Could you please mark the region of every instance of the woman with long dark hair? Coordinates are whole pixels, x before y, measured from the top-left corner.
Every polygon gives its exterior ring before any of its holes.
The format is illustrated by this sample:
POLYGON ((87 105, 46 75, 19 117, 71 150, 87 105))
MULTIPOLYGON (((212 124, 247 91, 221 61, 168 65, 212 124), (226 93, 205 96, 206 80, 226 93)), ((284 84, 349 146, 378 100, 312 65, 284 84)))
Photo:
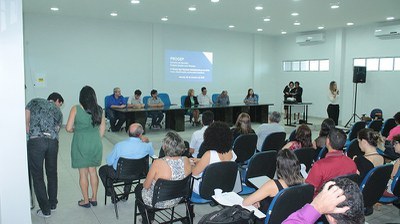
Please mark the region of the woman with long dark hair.
POLYGON ((74 132, 71 148, 71 158, 72 168, 78 168, 79 172, 79 182, 83 197, 78 203, 79 206, 87 208, 97 205, 98 177, 96 167, 101 166, 102 154, 103 148, 101 138, 104 134, 105 130, 105 118, 102 108, 97 104, 97 100, 95 92, 90 86, 85 86, 80 90, 79 101, 80 104, 72 107, 69 116, 66 127, 67 132, 74 132), (90 199, 88 189, 90 180, 92 197, 90 199))
POLYGON ((246 105, 249 104, 257 104, 258 102, 258 98, 256 94, 254 92, 252 88, 248 89, 248 92, 245 98, 244 97, 244 102, 246 105))
POLYGON ((304 179, 300 172, 300 164, 296 155, 291 150, 287 149, 283 149, 278 152, 277 156, 276 169, 276 174, 278 179, 273 179, 269 180, 260 187, 257 191, 253 193, 248 197, 243 200, 243 205, 246 206, 253 205, 258 208, 263 212, 266 213, 267 210, 274 197, 279 191, 288 187, 304 183, 304 179))
POLYGON ((282 148, 286 148, 292 150, 308 147, 312 147, 313 145, 312 146, 311 134, 312 134, 311 130, 307 125, 303 124, 297 128, 295 136, 295 140, 289 142, 282 148))

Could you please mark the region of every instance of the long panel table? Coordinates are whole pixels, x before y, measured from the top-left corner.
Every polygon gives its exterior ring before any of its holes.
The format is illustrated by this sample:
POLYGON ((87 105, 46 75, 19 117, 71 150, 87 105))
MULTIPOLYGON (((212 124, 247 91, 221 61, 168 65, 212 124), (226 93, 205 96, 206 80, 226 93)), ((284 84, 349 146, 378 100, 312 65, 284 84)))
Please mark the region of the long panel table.
POLYGON ((268 122, 268 118, 269 106, 272 106, 274 104, 253 104, 249 105, 239 104, 231 104, 227 106, 212 105, 208 106, 200 106, 189 108, 187 108, 175 105, 166 106, 158 108, 148 108, 136 109, 132 108, 118 109, 114 109, 114 110, 125 113, 127 119, 126 124, 128 128, 130 124, 135 122, 139 123, 145 128, 147 117, 147 112, 151 111, 160 110, 164 112, 166 116, 165 119, 165 128, 174 130, 179 132, 185 130, 185 119, 184 121, 185 114, 188 109, 198 109, 201 111, 211 110, 214 114, 214 120, 223 121, 231 125, 235 122, 237 117, 240 113, 245 112, 249 113, 253 122, 266 123, 268 122))

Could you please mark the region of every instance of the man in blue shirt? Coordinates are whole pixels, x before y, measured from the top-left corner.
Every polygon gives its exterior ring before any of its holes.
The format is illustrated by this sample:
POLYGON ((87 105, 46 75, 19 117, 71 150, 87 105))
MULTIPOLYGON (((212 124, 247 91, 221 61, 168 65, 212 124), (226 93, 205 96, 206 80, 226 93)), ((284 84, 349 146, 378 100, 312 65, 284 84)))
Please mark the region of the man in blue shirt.
POLYGON ((114 132, 120 131, 123 124, 125 123, 126 119, 126 115, 122 112, 117 111, 112 109, 121 109, 126 108, 127 104, 126 99, 121 95, 121 91, 119 87, 115 87, 117 88, 114 88, 113 93, 112 95, 106 97, 105 103, 106 113, 106 117, 110 119, 111 131, 114 132))
MULTIPOLYGON (((141 124, 137 123, 134 123, 130 125, 128 134, 129 138, 116 144, 115 145, 111 153, 107 156, 106 161, 107 165, 100 167, 99 171, 99 175, 106 190, 107 195, 110 196, 112 195, 111 189, 106 187, 112 184, 106 181, 110 178, 113 179, 116 175, 116 171, 119 158, 121 157, 129 159, 140 159, 148 155, 153 157, 154 153, 154 149, 152 143, 150 143, 148 138, 142 135, 144 130, 141 124)), ((132 185, 126 185, 124 188, 124 195, 121 199, 124 201, 128 200, 128 196, 132 185)), ((120 200, 112 198, 112 203, 114 203, 120 200)))

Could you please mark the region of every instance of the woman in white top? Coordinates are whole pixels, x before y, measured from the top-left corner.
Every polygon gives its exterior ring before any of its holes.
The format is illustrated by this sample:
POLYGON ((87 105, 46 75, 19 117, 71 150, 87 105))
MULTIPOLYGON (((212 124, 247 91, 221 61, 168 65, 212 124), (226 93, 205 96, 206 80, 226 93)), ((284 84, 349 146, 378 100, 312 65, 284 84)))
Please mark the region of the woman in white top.
MULTIPOLYGON (((232 135, 228 125, 223 122, 216 121, 211 124, 204 132, 204 142, 202 143, 208 150, 200 159, 194 158, 192 159, 195 164, 194 168, 192 170, 192 176, 201 176, 205 168, 210 164, 225 161, 235 161, 237 157, 232 149, 232 135)), ((199 187, 201 180, 195 179, 193 187, 193 192, 199 194, 199 187)))
POLYGON ((339 91, 337 88, 337 83, 334 81, 330 81, 328 96, 330 103, 327 108, 328 117, 335 121, 335 125, 338 125, 339 109, 339 103, 338 101, 339 91))

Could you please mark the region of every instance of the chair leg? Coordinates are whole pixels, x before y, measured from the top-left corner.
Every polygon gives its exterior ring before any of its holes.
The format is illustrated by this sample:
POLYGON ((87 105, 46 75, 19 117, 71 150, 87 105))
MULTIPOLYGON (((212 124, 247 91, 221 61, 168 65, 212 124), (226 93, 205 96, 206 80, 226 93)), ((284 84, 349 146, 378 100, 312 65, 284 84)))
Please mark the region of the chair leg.
POLYGON ((172 207, 171 212, 171 218, 169 223, 173 223, 174 213, 174 208, 176 207, 172 207))
POLYGON ((187 223, 191 224, 193 223, 193 219, 194 215, 192 218, 193 209, 193 205, 192 205, 189 203, 185 203, 187 216, 188 216, 188 220, 189 222, 187 223))
POLYGON ((114 197, 114 206, 116 217, 118 220, 119 218, 117 203, 117 198, 115 190, 113 188, 112 193, 112 199, 111 199, 112 201, 114 197))
POLYGON ((134 224, 136 224, 137 220, 136 221, 137 217, 137 201, 135 198, 134 212, 134 224))

